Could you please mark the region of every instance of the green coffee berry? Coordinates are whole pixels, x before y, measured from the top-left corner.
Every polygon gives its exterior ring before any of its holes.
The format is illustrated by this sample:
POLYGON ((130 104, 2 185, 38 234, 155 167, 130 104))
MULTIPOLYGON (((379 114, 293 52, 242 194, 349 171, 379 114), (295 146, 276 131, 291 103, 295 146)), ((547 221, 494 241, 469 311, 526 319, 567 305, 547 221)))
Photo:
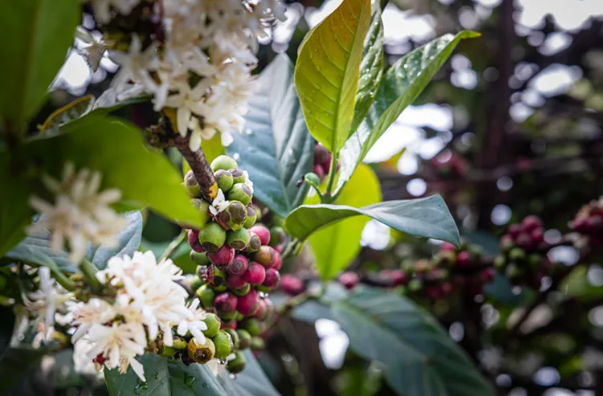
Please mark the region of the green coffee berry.
POLYGON ((242 352, 236 350, 235 354, 235 358, 227 362, 226 367, 226 369, 230 372, 234 374, 241 372, 245 368, 246 360, 242 352))
POLYGON ((237 314, 236 310, 231 312, 227 313, 222 313, 219 315, 221 320, 225 321, 229 321, 235 318, 237 314))
POLYGON ((525 259, 526 257, 526 253, 523 249, 519 248, 514 248, 510 250, 509 255, 509 259, 512 261, 521 261, 525 259))
POLYGON ((286 233, 284 229, 280 226, 270 227, 270 240, 269 245, 273 247, 283 243, 284 242, 286 237, 286 233))
POLYGON ((238 165, 236 161, 232 158, 225 155, 220 155, 212 161, 211 166, 211 168, 213 172, 217 172, 219 170, 229 170, 234 168, 238 168, 238 165))
POLYGON ((174 337, 172 346, 173 348, 178 350, 182 350, 187 348, 187 341, 183 339, 178 337, 174 337))
POLYGON ((200 223, 202 224, 206 224, 209 219, 209 204, 205 201, 203 199, 199 199, 195 198, 196 199, 191 199, 191 202, 193 206, 197 209, 200 215, 200 223))
POLYGON ((188 356, 195 362, 200 364, 204 364, 210 361, 215 355, 215 345, 211 339, 207 339, 204 345, 197 343, 194 338, 189 341, 187 349, 188 356))
POLYGON ((315 173, 311 172, 304 175, 304 181, 311 186, 316 187, 314 188, 319 188, 320 184, 320 180, 319 176, 315 173))
POLYGON ((214 314, 208 313, 203 321, 204 321, 207 326, 207 329, 203 331, 203 334, 207 337, 211 338, 215 336, 218 332, 220 329, 220 321, 216 315, 214 314))
POLYGON ((238 334, 235 329, 228 328, 224 330, 230 337, 232 342, 233 348, 234 349, 239 349, 240 340, 238 334))
POLYGON ((262 216, 262 210, 258 205, 254 204, 253 204, 251 205, 250 205, 254 210, 256 214, 256 222, 258 222, 261 220, 262 216))
POLYGON ((251 188, 247 185, 243 183, 235 183, 232 187, 228 193, 228 200, 233 201, 240 201, 243 205, 247 206, 251 201, 253 194, 251 188))
POLYGON ((258 319, 252 318, 247 318, 240 323, 240 324, 242 328, 248 331, 251 336, 257 336, 261 333, 261 329, 257 320, 258 319))
POLYGON ((249 244, 250 238, 249 231, 245 228, 241 228, 240 230, 228 232, 227 239, 227 244, 232 248, 238 250, 242 250, 249 244))
POLYGON ((218 223, 212 222, 205 225, 199 232, 199 241, 204 250, 209 253, 215 253, 226 241, 227 233, 218 223))
POLYGON ((246 285, 240 288, 232 290, 233 294, 234 294, 239 297, 246 295, 250 292, 251 288, 251 286, 248 282, 246 285))
POLYGON ((254 253, 258 251, 261 247, 261 240, 257 234, 251 232, 250 241, 246 249, 247 254, 248 253, 254 253))
POLYGON ((215 353, 214 355, 216 359, 222 360, 226 358, 231 353, 233 345, 232 341, 229 334, 224 331, 219 331, 212 339, 215 346, 215 353))
POLYGON ((214 265, 210 268, 213 270, 213 278, 211 282, 210 281, 210 286, 216 290, 216 287, 225 286, 227 285, 226 278, 226 273, 225 271, 218 268, 218 267, 214 265))
POLYGON ((207 256, 206 252, 199 253, 192 250, 190 254, 190 259, 196 264, 200 266, 206 266, 210 264, 210 262, 207 256))
POLYGON ((213 305, 216 293, 209 285, 203 285, 197 289, 196 294, 200 300, 202 307, 206 309, 211 308, 213 305))
POLYGON ((187 277, 190 286, 192 291, 196 291, 197 290, 203 285, 203 281, 202 280, 199 276, 195 275, 193 276, 187 277))
POLYGON ((542 257, 540 254, 536 253, 533 253, 528 256, 528 262, 531 268, 536 269, 539 267, 542 261, 542 257))
POLYGON ((251 344, 252 337, 248 331, 244 329, 237 329, 236 331, 238 335, 239 339, 239 349, 243 350, 249 348, 251 344))
POLYGON ((419 279, 413 279, 409 281, 408 288, 411 292, 415 292, 420 290, 423 286, 423 282, 419 279))
POLYGON ((194 197, 200 197, 201 195, 201 191, 196 179, 192 171, 189 170, 186 175, 185 175, 183 184, 186 191, 189 196, 194 197))
POLYGON ((506 264, 506 260, 504 256, 500 255, 494 259, 494 265, 498 270, 502 270, 505 266, 506 264))
POLYGON ((247 209, 247 217, 244 224, 244 228, 250 229, 255 223, 257 218, 257 214, 255 208, 254 210, 253 206, 248 206, 247 209))
POLYGON ((167 346, 163 346, 162 350, 160 354, 161 356, 166 357, 173 357, 177 352, 177 350, 175 348, 167 346))
POLYGON ((247 207, 240 202, 236 201, 231 201, 227 208, 219 214, 219 218, 222 222, 228 226, 230 230, 235 231, 240 230, 243 226, 246 220, 247 212, 247 207))
POLYGON ((261 338, 257 337, 253 337, 251 341, 251 343, 250 348, 253 350, 260 350, 265 349, 265 341, 261 338))
POLYGON ((234 183, 232 175, 226 170, 218 170, 214 175, 219 188, 224 192, 222 193, 227 193, 232 187, 234 183))
POLYGON ((234 184, 239 183, 245 183, 246 179, 245 173, 240 169, 230 169, 229 172, 233 178, 233 180, 234 184))

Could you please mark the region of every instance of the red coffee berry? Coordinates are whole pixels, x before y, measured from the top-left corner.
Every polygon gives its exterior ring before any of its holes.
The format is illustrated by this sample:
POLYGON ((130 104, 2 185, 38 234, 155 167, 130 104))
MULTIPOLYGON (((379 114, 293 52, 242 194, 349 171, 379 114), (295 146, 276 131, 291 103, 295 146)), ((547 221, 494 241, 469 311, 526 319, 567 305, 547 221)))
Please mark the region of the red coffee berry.
POLYGON ((268 246, 261 246, 259 251, 254 254, 254 260, 262 265, 267 268, 271 268, 273 264, 274 255, 276 253, 272 247, 268 246))
POLYGON ((274 268, 277 271, 281 269, 282 265, 282 257, 280 252, 274 248, 273 247, 272 254, 273 252, 272 260, 270 264, 270 268, 274 268))
POLYGON ((235 254, 235 250, 226 244, 219 248, 217 252, 208 255, 209 260, 218 267, 223 268, 229 265, 233 261, 235 254))
POLYGON ((238 275, 228 274, 227 277, 227 284, 228 288, 233 290, 243 288, 247 283, 243 276, 244 275, 238 275))
POLYGON ((542 228, 543 224, 540 218, 534 215, 531 215, 524 218, 521 224, 523 230, 527 232, 531 232, 538 228, 542 228))
POLYGON ((533 230, 530 235, 532 240, 532 243, 536 246, 537 246, 544 241, 544 234, 542 229, 541 228, 537 228, 533 230))
POLYGON ((277 269, 271 268, 272 269, 267 269, 265 272, 265 277, 264 281, 261 285, 268 288, 273 289, 277 287, 280 281, 280 275, 277 269))
POLYGON ((495 272, 494 268, 487 268, 482 271, 480 275, 481 275, 482 280, 487 283, 491 282, 494 280, 495 272))
POLYGON ((271 300, 267 299, 269 300, 263 299, 259 299, 257 308, 253 316, 261 321, 262 321, 266 320, 270 313, 270 310, 266 302, 271 300))
POLYGON ((255 289, 251 289, 249 293, 244 296, 238 298, 237 308, 238 312, 245 316, 249 316, 253 315, 256 311, 258 307, 258 293, 255 289))
POLYGON ((440 251, 456 251, 456 247, 452 244, 448 242, 445 242, 440 245, 440 251))
POLYGON ((189 229, 187 235, 188 242, 191 248, 196 252, 201 253, 205 251, 202 247, 198 239, 199 234, 199 230, 189 229))
POLYGON ((517 237, 522 231, 522 226, 519 224, 511 224, 508 228, 508 234, 513 238, 517 237))
POLYGON ((225 322, 221 322, 220 329, 222 330, 227 329, 231 329, 236 330, 237 328, 237 321, 235 320, 230 320, 232 321, 225 322))
POLYGON ((534 245, 532 239, 531 235, 526 232, 522 232, 516 237, 516 241, 515 241, 518 246, 527 250, 528 250, 532 249, 534 245))
POLYGON ((243 278, 249 283, 257 285, 262 284, 265 279, 266 274, 265 269, 261 264, 254 262, 250 263, 246 272, 244 273, 243 278))
POLYGON ((346 289, 350 290, 354 288, 358 283, 359 279, 357 274, 353 272, 343 272, 339 277, 339 281, 346 289))
POLYGON ((312 170, 318 177, 321 181, 325 176, 325 172, 323 169, 322 165, 318 164, 317 164, 313 166, 313 170, 312 170))
POLYGON ((214 305, 216 310, 219 314, 227 314, 233 312, 237 309, 237 297, 232 294, 227 292, 217 295, 214 301, 214 305))
POLYGON ((289 295, 293 296, 297 296, 305 291, 305 285, 303 281, 299 278, 293 275, 287 275, 283 276, 281 280, 281 286, 284 292, 289 295))
POLYGON ((228 266, 227 270, 229 274, 234 275, 241 275, 247 270, 248 266, 248 259, 243 255, 236 255, 232 261, 228 266))
POLYGON ((470 252, 468 251, 463 251, 458 253, 457 258, 457 262, 460 268, 468 268, 472 266, 473 266, 474 262, 473 258, 470 252))
POLYGON ((323 146, 317 143, 314 147, 314 164, 322 164, 322 163, 330 161, 330 154, 328 150, 323 146))
POLYGON ((390 275, 392 282, 393 286, 399 286, 403 284, 407 281, 407 277, 405 272, 403 270, 397 269, 396 270, 392 270, 390 271, 390 275))
POLYGON ((270 232, 267 228, 262 225, 255 225, 249 230, 254 233, 260 238, 261 244, 261 245, 265 246, 269 244, 270 240, 270 232))

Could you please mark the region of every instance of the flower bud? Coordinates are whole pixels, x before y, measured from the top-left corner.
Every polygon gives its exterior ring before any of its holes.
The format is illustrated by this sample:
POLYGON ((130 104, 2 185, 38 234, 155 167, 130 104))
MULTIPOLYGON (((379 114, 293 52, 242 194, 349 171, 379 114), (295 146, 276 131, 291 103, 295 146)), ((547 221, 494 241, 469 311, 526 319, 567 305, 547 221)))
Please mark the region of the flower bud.
POLYGON ((196 294, 200 300, 202 306, 205 310, 213 306, 216 294, 212 288, 207 285, 204 285, 197 289, 196 294))
POLYGON ((270 241, 271 235, 270 231, 264 226, 260 224, 254 226, 249 230, 251 231, 257 235, 260 239, 261 243, 261 245, 269 245, 270 241))
POLYGON ((215 253, 223 246, 226 240, 227 233, 218 223, 212 222, 205 225, 199 232, 198 240, 204 250, 210 254, 215 253))
POLYGON ((206 252, 202 252, 200 253, 193 250, 190 253, 190 258, 192 262, 200 266, 206 266, 210 264, 210 260, 208 259, 207 254, 206 252))
POLYGON ((269 245, 273 247, 283 243, 285 240, 287 235, 285 231, 282 227, 275 226, 270 229, 270 236, 269 245))
POLYGON ((259 236, 252 232, 250 232, 250 241, 246 249, 245 248, 245 252, 249 253, 253 253, 258 251, 260 249, 261 245, 261 241, 259 237, 259 236))
POLYGON ((278 271, 278 270, 272 268, 265 270, 266 273, 264 281, 261 286, 263 286, 270 290, 275 289, 278 285, 280 281, 280 275, 278 271))
POLYGON ((228 328, 224 330, 230 337, 232 343, 233 349, 239 349, 240 341, 239 336, 236 330, 228 328))
POLYGON ((257 219, 257 215, 256 211, 252 206, 248 206, 247 209, 247 217, 243 227, 248 229, 252 227, 255 223, 257 219))
POLYGON ((225 331, 221 330, 212 339, 215 346, 215 352, 214 357, 220 360, 225 359, 231 352, 233 347, 233 343, 229 334, 225 331))
POLYGON ((248 267, 248 259, 243 255, 239 254, 234 257, 233 261, 229 264, 227 271, 229 275, 240 275, 244 274, 248 267))
POLYGON ((229 289, 234 290, 244 288, 247 283, 243 276, 244 275, 238 275, 228 274, 227 277, 227 285, 229 289))
POLYGON ((353 272, 343 272, 339 277, 339 281, 346 289, 350 290, 354 288, 358 283, 359 279, 357 274, 353 272))
POLYGON ((244 329, 240 328, 242 329, 237 329, 236 331, 239 337, 239 348, 242 350, 246 349, 250 347, 252 338, 248 331, 244 329))
POLYGON ((187 352, 188 356, 195 362, 200 364, 204 364, 210 361, 214 357, 215 353, 215 345, 211 339, 207 339, 204 345, 199 344, 193 337, 188 343, 187 352))
POLYGON ((240 322, 241 329, 242 328, 246 330, 247 330, 252 337, 256 337, 257 336, 261 333, 261 329, 258 320, 254 318, 247 318, 240 322))
POLYGON ((216 253, 208 254, 208 258, 213 264, 217 266, 221 269, 225 269, 234 259, 235 253, 234 249, 225 244, 219 248, 216 253))
POLYGON ((231 373, 235 374, 239 373, 244 370, 246 362, 245 356, 244 356, 242 352, 236 350, 235 354, 235 358, 230 360, 226 363, 226 369, 231 373))
POLYGON ((271 266, 273 263, 274 253, 275 253, 274 249, 269 246, 261 246, 259 251, 254 254, 254 260, 262 265, 267 268, 271 268, 271 266))
POLYGON ((203 320, 203 322, 207 325, 207 329, 202 331, 205 336, 210 338, 215 336, 219 330, 220 328, 220 321, 216 315, 209 312, 203 320))
POLYGON ((228 193, 228 201, 240 201, 243 205, 247 206, 251 201, 253 194, 251 188, 247 185, 243 183, 235 183, 232 187, 228 193))
POLYGON ((297 296, 305 291, 305 285, 303 281, 299 278, 293 275, 286 274, 282 278, 281 284, 283 291, 287 294, 291 296, 297 296))
POLYGON ((237 298, 232 293, 226 292, 217 295, 214 301, 214 305, 216 310, 219 314, 225 314, 233 312, 237 309, 237 298))
POLYGON ((265 268, 261 265, 255 262, 250 263, 246 272, 244 273, 243 278, 249 283, 256 285, 262 284, 265 278, 265 268))
POLYGON ((245 175, 242 170, 238 169, 230 169, 229 172, 233 178, 233 182, 234 184, 241 183, 245 183, 246 179, 245 175))
POLYGON ((200 197, 201 195, 200 187, 199 186, 192 170, 189 170, 185 175, 183 184, 186 191, 189 196, 194 197, 200 197))
POLYGON ((231 189, 234 183, 232 175, 226 170, 218 170, 214 175, 219 188, 225 194, 231 189))
POLYGON ((238 297, 237 308, 238 312, 245 316, 250 316, 254 314, 258 307, 258 294, 255 289, 251 289, 249 293, 243 296, 238 297))
POLYGON ((219 170, 224 170, 237 169, 238 165, 236 161, 232 158, 225 155, 220 155, 213 160, 211 164, 211 168, 213 172, 217 172, 219 170))
POLYGON ((228 232, 227 241, 228 246, 234 249, 239 250, 243 250, 249 244, 250 238, 249 231, 245 228, 241 228, 240 230, 228 232))
POLYGON ((253 337, 251 343, 250 348, 253 350, 261 350, 265 349, 265 342, 262 338, 258 337, 253 337))
POLYGON ((187 233, 187 236, 188 242, 190 246, 195 252, 200 252, 198 253, 204 252, 204 250, 200 243, 198 238, 199 236, 199 230, 189 229, 187 233))
POLYGON ((224 211, 219 213, 219 217, 222 222, 228 226, 230 230, 236 231, 242 229, 245 222, 247 214, 247 208, 240 202, 236 201, 232 201, 224 211))
POLYGON ((243 287, 235 289, 232 290, 233 294, 234 294, 237 296, 243 296, 249 293, 251 289, 251 285, 248 283, 246 283, 243 287))

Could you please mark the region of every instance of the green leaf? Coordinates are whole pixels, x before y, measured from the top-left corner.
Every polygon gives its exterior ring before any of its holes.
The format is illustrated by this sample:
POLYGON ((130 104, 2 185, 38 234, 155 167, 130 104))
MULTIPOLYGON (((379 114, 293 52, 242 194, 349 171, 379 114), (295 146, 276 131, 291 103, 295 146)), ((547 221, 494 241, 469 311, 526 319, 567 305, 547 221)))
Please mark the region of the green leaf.
POLYGON ((295 83, 307 125, 312 136, 332 152, 338 152, 349 136, 354 112, 362 58, 364 41, 371 22, 371 8, 369 0, 345 0, 338 8, 310 32, 300 49, 295 70, 295 83))
POLYGON ((338 301, 332 307, 333 316, 348 335, 350 342, 350 348, 364 358, 381 362, 387 382, 399 395, 408 396, 486 396, 493 395, 493 391, 466 355, 450 338, 433 317, 403 296, 372 288, 358 288, 356 292, 349 298, 338 301))
POLYGON ((341 168, 337 186, 337 190, 341 189, 350 178, 357 166, 364 158, 369 150, 393 122, 397 119, 401 112, 417 98, 450 55, 461 39, 467 38, 478 37, 478 33, 463 31, 455 35, 448 34, 436 39, 401 58, 387 71, 380 85, 374 101, 366 117, 354 134, 348 139, 340 153, 341 168))
POLYGON ((360 67, 360 74, 353 119, 350 130, 350 134, 356 131, 361 122, 365 117, 376 96, 382 78, 384 65, 383 58, 383 24, 381 20, 381 7, 379 1, 373 0, 371 5, 372 11, 371 24, 365 39, 363 52, 363 56, 360 67))
POLYGON ((286 55, 279 55, 261 74, 257 81, 258 90, 249 98, 249 111, 246 117, 245 132, 234 136, 234 141, 228 148, 228 153, 236 158, 241 168, 247 170, 254 185, 254 196, 278 215, 284 217, 302 203, 307 189, 296 185, 305 173, 312 171, 313 157, 313 140, 306 127, 293 82, 293 66, 286 55))
MULTIPOLYGON (((331 279, 352 262, 362 248, 360 244, 362 232, 369 219, 362 216, 355 216, 324 227, 315 232, 308 238, 315 258, 315 263, 322 279, 331 279)), ((376 203, 381 201, 381 193, 378 179, 372 170, 366 165, 362 165, 354 175, 338 199, 336 203, 356 208, 376 203)))
POLYGON ((458 246, 461 243, 457 227, 443 199, 438 194, 427 198, 408 200, 401 200, 384 202, 358 209, 350 206, 321 204, 317 205, 303 205, 291 213, 285 221, 285 228, 289 234, 301 240, 305 239, 317 230, 331 223, 355 216, 362 215, 368 216, 397 230, 413 235, 446 241, 458 246))
POLYGON ((38 110, 44 99, 47 90, 63 63, 68 50, 73 43, 75 30, 80 17, 79 4, 77 0, 23 0, 19 1, 4 1, 0 7, 0 23, 3 38, 0 42, 0 85, 2 89, 0 96, 0 119, 4 119, 5 124, 11 123, 13 128, 21 129, 23 122, 38 110))
POLYGON ((117 238, 117 246, 114 248, 108 248, 104 246, 97 248, 90 261, 100 270, 105 268, 109 259, 114 256, 122 256, 127 255, 132 257, 133 253, 137 251, 140 245, 142 236, 143 220, 140 211, 134 211, 125 214, 127 225, 120 233, 117 238))
POLYGON ((237 375, 236 379, 232 379, 224 369, 220 369, 219 375, 215 377, 207 365, 193 364, 187 366, 181 362, 170 362, 167 358, 154 354, 147 354, 138 358, 144 367, 147 382, 143 383, 139 381, 135 373, 130 368, 126 374, 120 374, 117 369, 105 370, 105 381, 110 396, 117 396, 133 394, 141 396, 195 396, 199 395, 208 396, 275 396, 279 395, 269 382, 251 353, 246 350, 245 355, 247 362, 245 369, 237 375))

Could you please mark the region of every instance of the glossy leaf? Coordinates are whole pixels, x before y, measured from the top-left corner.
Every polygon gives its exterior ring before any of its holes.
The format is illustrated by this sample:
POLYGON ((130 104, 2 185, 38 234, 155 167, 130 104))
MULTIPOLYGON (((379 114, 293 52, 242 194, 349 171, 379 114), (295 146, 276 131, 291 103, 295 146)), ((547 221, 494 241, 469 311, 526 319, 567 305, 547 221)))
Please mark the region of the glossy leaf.
POLYGON ((47 90, 63 63, 68 50, 73 43, 75 31, 80 17, 79 4, 78 0, 23 0, 21 1, 3 1, 0 7, 0 22, 3 38, 0 42, 0 85, 3 89, 0 93, 0 119, 14 128, 21 128, 22 123, 37 111, 44 99, 47 90))
POLYGON ((365 117, 377 93, 382 78, 384 66, 383 57, 383 24, 381 20, 381 8, 379 0, 373 0, 371 5, 372 9, 371 24, 365 39, 362 59, 360 67, 360 74, 353 119, 350 130, 350 134, 354 132, 365 117))
POLYGON ((97 248, 90 261, 99 269, 104 269, 106 266, 109 259, 114 256, 122 256, 127 255, 131 257, 138 249, 140 245, 142 236, 143 221, 141 213, 138 211, 134 211, 125 214, 127 225, 120 233, 117 238, 118 243, 115 248, 108 248, 104 246, 97 248))
POLYGON ((344 0, 338 8, 310 32, 300 49, 295 70, 295 83, 308 128, 312 136, 332 152, 338 152, 349 136, 354 112, 362 58, 364 41, 371 22, 371 11, 370 0, 344 0))
POLYGON ((26 236, 22 229, 30 222, 33 213, 29 206, 28 202, 31 186, 27 181, 19 177, 13 177, 20 171, 11 166, 8 154, 4 151, 0 149, 0 187, 0 224, 0 257, 4 256, 4 254, 26 236))
POLYGON ((351 297, 336 302, 332 307, 333 316, 348 335, 351 349, 364 358, 381 362, 388 383, 400 396, 492 396, 493 391, 467 356, 450 338, 433 317, 406 298, 383 290, 367 288, 359 288, 351 297))
POLYGON ((339 191, 349 179, 358 165, 364 158, 369 150, 387 129, 398 117, 406 107, 415 100, 428 84, 450 55, 461 39, 480 36, 479 34, 464 30, 456 35, 448 34, 436 39, 425 45, 411 52, 396 62, 386 73, 380 84, 376 97, 366 117, 354 134, 347 141, 340 154, 341 167, 337 187, 339 191))
POLYGON ((290 214, 286 219, 285 226, 289 234, 301 240, 305 239, 314 232, 329 224, 355 216, 364 215, 372 218, 395 229, 412 235, 436 239, 449 242, 458 246, 461 243, 457 227, 443 199, 438 194, 430 197, 421 199, 390 201, 364 207, 360 209, 349 206, 321 204, 317 205, 303 205, 290 214))
POLYGON ((293 66, 286 55, 279 55, 262 73, 257 81, 258 89, 249 99, 249 108, 243 133, 234 135, 234 141, 228 148, 228 153, 236 158, 241 168, 247 170, 254 185, 254 196, 278 215, 284 217, 302 203, 307 189, 303 187, 298 187, 297 183, 304 175, 312 170, 313 158, 313 140, 307 129, 293 82, 293 66))
MULTIPOLYGON (((309 238, 310 245, 314 254, 316 265, 322 279, 331 279, 348 266, 358 254, 361 248, 360 244, 362 232, 369 219, 363 216, 354 216, 329 225, 314 232, 309 238)), ((372 170, 366 165, 361 165, 337 200, 338 204, 356 208, 376 203, 381 201, 381 193, 378 179, 372 170)))

